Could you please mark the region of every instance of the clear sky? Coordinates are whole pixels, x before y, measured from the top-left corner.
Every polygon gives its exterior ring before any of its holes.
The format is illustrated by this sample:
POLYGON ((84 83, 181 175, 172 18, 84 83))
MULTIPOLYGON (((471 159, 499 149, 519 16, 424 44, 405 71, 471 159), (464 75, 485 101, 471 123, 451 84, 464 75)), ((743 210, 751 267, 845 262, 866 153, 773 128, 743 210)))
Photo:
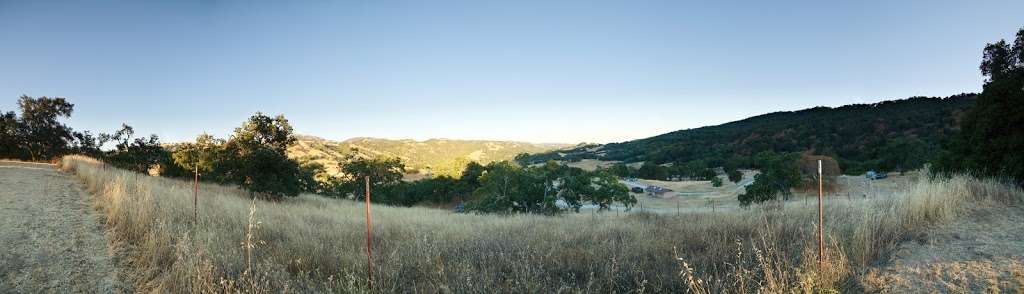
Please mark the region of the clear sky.
POLYGON ((168 141, 190 140, 203 131, 224 137, 255 111, 287 115, 297 132, 338 140, 358 136, 425 139, 433 137, 551 142, 609 142, 640 138, 675 130, 722 123, 772 111, 879 101, 914 96, 941 96, 980 91, 982 79, 977 69, 984 44, 1009 37, 1024 24, 1024 1, 707 1, 703 3, 679 1, 322 1, 177 1, 63 1, 0 1, 0 111, 13 110, 19 95, 68 97, 77 107, 69 124, 78 129, 110 132, 126 121, 142 134, 156 133, 168 141))

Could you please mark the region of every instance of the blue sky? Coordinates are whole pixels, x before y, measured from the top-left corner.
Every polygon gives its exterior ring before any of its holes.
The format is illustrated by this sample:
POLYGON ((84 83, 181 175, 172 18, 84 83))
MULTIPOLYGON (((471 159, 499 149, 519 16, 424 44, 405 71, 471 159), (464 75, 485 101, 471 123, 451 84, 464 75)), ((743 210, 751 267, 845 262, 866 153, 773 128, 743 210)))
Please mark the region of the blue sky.
POLYGON ((69 124, 78 129, 110 132, 126 121, 140 133, 156 133, 167 141, 190 140, 203 131, 224 137, 255 111, 286 115, 298 132, 337 140, 352 137, 497 139, 542 142, 609 142, 640 138, 680 129, 717 124, 768 112, 879 101, 914 96, 943 96, 980 90, 982 79, 977 69, 983 45, 1011 35, 1024 25, 1024 1, 706 1, 711 3, 672 1, 338 1, 287 3, 283 1, 79 1, 57 2, 0 0, 0 111, 13 110, 18 95, 68 97, 77 107, 69 124))

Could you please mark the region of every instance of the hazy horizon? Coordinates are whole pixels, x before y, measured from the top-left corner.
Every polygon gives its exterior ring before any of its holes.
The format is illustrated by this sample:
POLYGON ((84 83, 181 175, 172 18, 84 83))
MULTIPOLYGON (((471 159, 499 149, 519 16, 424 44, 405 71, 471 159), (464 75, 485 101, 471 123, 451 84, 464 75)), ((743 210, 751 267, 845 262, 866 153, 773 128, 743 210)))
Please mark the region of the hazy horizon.
POLYGON ((573 144, 583 142, 604 143, 643 138, 677 130, 720 124, 766 113, 924 96, 942 97, 981 90, 983 80, 977 69, 984 43, 1010 38, 1021 25, 1018 12, 1024 10, 1024 1, 973 3, 919 1, 900 3, 880 1, 850 3, 782 2, 762 3, 614 2, 518 2, 511 4, 468 2, 333 3, 297 4, 237 2, 150 3, 109 1, 97 3, 0 3, 0 34, 7 43, 0 51, 0 109, 14 110, 19 95, 65 97, 77 106, 69 125, 81 130, 112 132, 123 122, 133 126, 138 134, 157 134, 166 142, 187 141, 204 132, 223 138, 256 111, 287 116, 298 133, 339 141, 355 137, 426 140, 436 138, 573 144))

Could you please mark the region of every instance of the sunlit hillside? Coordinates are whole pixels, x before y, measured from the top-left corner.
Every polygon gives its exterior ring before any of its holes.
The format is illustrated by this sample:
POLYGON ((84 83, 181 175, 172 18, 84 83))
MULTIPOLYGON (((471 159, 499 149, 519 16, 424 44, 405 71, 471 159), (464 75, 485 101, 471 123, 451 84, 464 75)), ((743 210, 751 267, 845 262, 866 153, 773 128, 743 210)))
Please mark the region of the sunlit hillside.
POLYGON ((354 152, 360 157, 399 157, 405 163, 407 170, 413 173, 429 173, 437 175, 459 175, 468 162, 474 161, 483 164, 495 161, 511 160, 517 155, 523 153, 539 153, 572 146, 568 144, 542 144, 507 141, 432 139, 423 141, 382 139, 378 138, 355 138, 338 142, 311 136, 297 136, 297 143, 288 149, 289 157, 304 161, 314 161, 322 164, 330 174, 338 174, 338 163, 354 152))

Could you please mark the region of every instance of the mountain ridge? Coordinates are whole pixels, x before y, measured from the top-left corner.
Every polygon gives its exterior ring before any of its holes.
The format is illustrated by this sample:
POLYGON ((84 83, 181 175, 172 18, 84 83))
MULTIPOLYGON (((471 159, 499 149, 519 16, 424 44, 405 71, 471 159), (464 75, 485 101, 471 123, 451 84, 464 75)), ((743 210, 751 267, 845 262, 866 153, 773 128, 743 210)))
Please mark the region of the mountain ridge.
POLYGON ((696 166, 714 167, 727 165, 749 167, 754 165, 753 155, 763 151, 786 152, 808 152, 835 157, 844 169, 856 173, 871 169, 903 169, 920 167, 926 160, 936 155, 940 146, 957 129, 961 114, 973 105, 976 94, 964 93, 947 97, 914 97, 870 103, 860 103, 834 107, 820 106, 792 111, 777 111, 722 124, 679 130, 641 139, 614 143, 581 146, 557 152, 534 154, 526 158, 525 163, 535 163, 550 160, 574 161, 585 159, 630 162, 678 163, 682 164, 696 162, 696 166))
POLYGON ((545 152, 577 146, 573 144, 543 143, 535 143, 516 141, 450 139, 444 138, 433 138, 425 140, 403 139, 390 139, 370 137, 355 137, 340 141, 336 141, 310 135, 297 134, 295 144, 288 149, 288 156, 302 162, 314 162, 322 164, 329 173, 336 175, 340 174, 339 164, 347 157, 352 155, 362 157, 391 157, 400 158, 406 164, 407 172, 414 174, 421 173, 440 175, 458 176, 467 163, 474 162, 485 164, 495 161, 512 160, 517 154, 545 152))

